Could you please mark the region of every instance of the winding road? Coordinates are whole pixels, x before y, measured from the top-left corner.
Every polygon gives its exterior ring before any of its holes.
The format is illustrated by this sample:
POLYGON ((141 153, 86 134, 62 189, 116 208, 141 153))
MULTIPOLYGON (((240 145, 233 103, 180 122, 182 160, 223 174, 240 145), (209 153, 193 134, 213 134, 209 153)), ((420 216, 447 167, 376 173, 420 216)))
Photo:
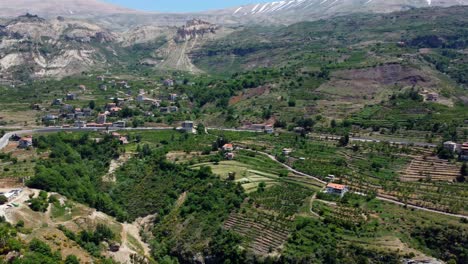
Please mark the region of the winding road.
MULTIPOLYGON (((16 134, 20 136, 34 134, 42 133, 65 132, 97 131, 106 131, 108 128, 92 128, 88 127, 80 128, 70 127, 72 128, 54 127, 49 127, 45 128, 40 128, 36 129, 12 131, 5 134, 0 140, 0 151, 8 145, 10 137, 16 134)), ((468 219, 468 216, 458 214, 454 214, 432 209, 410 204, 406 204, 386 197, 377 196, 376 199, 407 207, 429 212, 455 217, 468 219)), ((286 164, 280 162, 272 155, 265 152, 257 151, 257 152, 266 156, 272 160, 279 163, 288 170, 298 175, 312 179, 325 185, 326 182, 314 176, 298 171, 286 164)), ((109 130, 124 130, 128 131, 133 130, 152 130, 156 131, 167 130, 173 130, 173 127, 140 127, 138 128, 109 128, 109 130)), ((404 141, 393 141, 389 143, 396 144, 434 147, 435 144, 404 141)), ((256 130, 250 130, 226 128, 207 128, 207 130, 237 131, 260 132, 256 130)), ((351 141, 372 142, 381 142, 380 140, 361 138, 350 138, 351 141)))
MULTIPOLYGON (((449 216, 468 219, 468 216, 465 215, 449 213, 437 210, 427 208, 411 204, 406 204, 402 202, 392 199, 381 196, 377 196, 376 199, 387 202, 402 206, 406 206, 406 207, 429 212, 436 213, 444 215, 449 216)), ((274 156, 264 152, 259 151, 255 151, 268 157, 274 161, 279 163, 280 164, 288 170, 298 175, 313 179, 325 185, 328 183, 322 180, 317 177, 301 172, 298 171, 286 164, 279 162, 274 156)))

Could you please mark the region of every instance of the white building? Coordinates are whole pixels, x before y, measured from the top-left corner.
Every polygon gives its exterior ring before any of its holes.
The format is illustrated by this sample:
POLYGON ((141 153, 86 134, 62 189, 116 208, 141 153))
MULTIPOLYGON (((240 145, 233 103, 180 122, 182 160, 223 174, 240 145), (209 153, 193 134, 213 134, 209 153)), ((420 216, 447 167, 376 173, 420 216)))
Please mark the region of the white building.
POLYGON ((325 192, 329 194, 338 195, 341 197, 343 197, 349 190, 347 186, 345 185, 337 184, 333 183, 329 183, 326 187, 325 192))
POLYGON ((182 124, 182 130, 188 133, 195 133, 195 129, 194 122, 192 121, 184 121, 182 124))

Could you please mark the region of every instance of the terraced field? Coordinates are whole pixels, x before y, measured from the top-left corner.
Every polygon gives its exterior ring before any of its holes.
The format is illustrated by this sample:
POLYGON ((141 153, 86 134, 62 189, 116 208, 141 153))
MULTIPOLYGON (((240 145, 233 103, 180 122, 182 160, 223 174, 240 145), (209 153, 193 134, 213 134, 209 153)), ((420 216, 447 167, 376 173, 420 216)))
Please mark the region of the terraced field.
POLYGON ((420 181, 424 180, 431 181, 453 181, 456 177, 460 176, 460 167, 456 164, 451 163, 447 160, 439 159, 438 157, 416 156, 411 162, 407 168, 401 173, 400 180, 403 181, 420 181))
POLYGON ((276 220, 274 216, 263 214, 258 214, 255 218, 239 213, 231 214, 224 224, 224 228, 235 231, 244 237, 248 238, 245 246, 257 254, 262 255, 270 254, 279 249, 286 241, 290 232, 292 222, 284 220, 276 220))

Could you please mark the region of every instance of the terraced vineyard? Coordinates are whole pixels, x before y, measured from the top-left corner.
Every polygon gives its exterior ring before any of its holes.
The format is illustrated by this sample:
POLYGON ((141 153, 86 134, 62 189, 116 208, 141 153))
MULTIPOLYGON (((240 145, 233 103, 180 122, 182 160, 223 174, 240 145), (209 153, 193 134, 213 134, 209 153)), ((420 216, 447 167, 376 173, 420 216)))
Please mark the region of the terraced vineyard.
POLYGON ((400 180, 403 181, 425 181, 423 180, 432 181, 453 181, 456 177, 460 176, 460 168, 457 164, 453 164, 446 160, 440 159, 437 157, 420 156, 416 156, 411 162, 409 166, 401 173, 400 180))
POLYGON ((224 225, 224 228, 235 231, 245 237, 247 242, 245 246, 257 254, 264 255, 272 253, 280 248, 286 241, 291 230, 292 222, 284 219, 278 220, 275 216, 262 213, 259 213, 254 216, 252 215, 247 215, 239 213, 231 214, 224 225))

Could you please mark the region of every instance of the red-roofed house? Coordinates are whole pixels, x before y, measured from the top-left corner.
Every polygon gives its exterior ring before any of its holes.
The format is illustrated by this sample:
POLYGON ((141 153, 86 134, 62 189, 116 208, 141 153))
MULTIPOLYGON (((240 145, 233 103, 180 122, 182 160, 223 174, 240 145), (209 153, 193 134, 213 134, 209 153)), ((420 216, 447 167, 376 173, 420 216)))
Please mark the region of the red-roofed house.
POLYGON ((337 184, 333 183, 329 183, 326 187, 325 192, 329 194, 338 195, 341 197, 343 197, 349 190, 347 186, 345 185, 337 184))
POLYGON ((18 147, 21 148, 27 148, 32 146, 33 144, 33 138, 30 136, 26 137, 24 137, 19 140, 19 144, 18 147))
POLYGON ((232 144, 226 144, 222 147, 223 151, 233 151, 234 149, 232 144))

